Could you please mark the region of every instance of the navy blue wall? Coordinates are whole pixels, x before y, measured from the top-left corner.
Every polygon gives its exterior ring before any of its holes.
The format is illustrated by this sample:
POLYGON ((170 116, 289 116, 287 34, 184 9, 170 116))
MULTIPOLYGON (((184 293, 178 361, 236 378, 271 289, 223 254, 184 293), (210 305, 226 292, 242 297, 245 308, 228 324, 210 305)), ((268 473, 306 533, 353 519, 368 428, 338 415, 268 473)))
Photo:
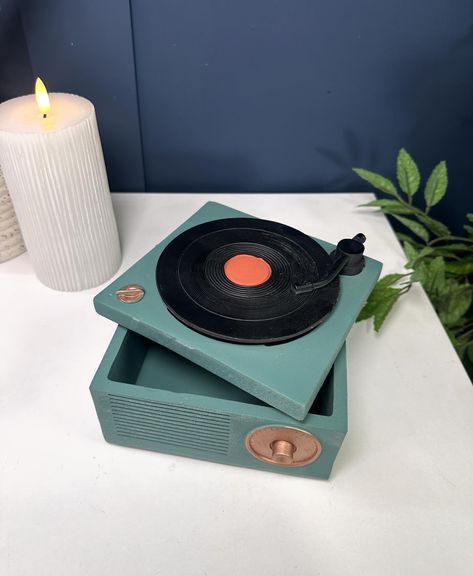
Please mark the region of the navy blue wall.
POLYGON ((31 78, 32 74, 31 65, 18 9, 18 3, 14 0, 0 0, 0 102, 31 91, 31 78))
POLYGON ((89 98, 95 105, 107 166, 111 190, 144 190, 143 156, 142 152, 135 76, 134 57, 129 0, 24 0, 19 3, 25 36, 29 51, 33 73, 42 77, 50 91, 70 92, 89 98))
MULTIPOLYGON (((18 33, 10 45, 11 56, 19 62, 16 94, 25 92, 25 77, 32 86, 33 74, 41 74, 50 89, 75 92, 90 98, 96 105, 112 190, 185 191, 354 191, 367 188, 351 172, 351 166, 361 166, 393 175, 396 151, 403 145, 419 160, 424 175, 441 159, 447 159, 450 173, 450 200, 436 210, 458 229, 464 212, 473 209, 473 74, 473 2, 469 0, 357 0, 237 0, 42 0, 17 2, 25 35, 22 40, 17 18, 10 28, 18 33), (31 72, 25 64, 24 41, 28 47, 31 72)), ((4 98, 13 95, 11 80, 1 94, 4 98)), ((0 80, 12 74, 1 70, 0 80)))

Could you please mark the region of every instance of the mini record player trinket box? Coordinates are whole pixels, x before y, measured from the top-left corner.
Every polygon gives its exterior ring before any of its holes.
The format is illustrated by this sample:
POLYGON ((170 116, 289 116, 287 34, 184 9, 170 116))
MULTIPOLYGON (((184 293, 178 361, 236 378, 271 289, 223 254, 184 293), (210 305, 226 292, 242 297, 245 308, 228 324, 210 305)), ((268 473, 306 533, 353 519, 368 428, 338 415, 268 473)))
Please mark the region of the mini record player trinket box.
POLYGON ((313 239, 295 229, 278 223, 258 219, 211 201, 94 298, 96 311, 120 324, 90 387, 105 440, 116 444, 312 478, 327 478, 347 430, 346 359, 345 338, 380 274, 382 264, 364 256, 363 234, 339 241, 337 246, 313 239))

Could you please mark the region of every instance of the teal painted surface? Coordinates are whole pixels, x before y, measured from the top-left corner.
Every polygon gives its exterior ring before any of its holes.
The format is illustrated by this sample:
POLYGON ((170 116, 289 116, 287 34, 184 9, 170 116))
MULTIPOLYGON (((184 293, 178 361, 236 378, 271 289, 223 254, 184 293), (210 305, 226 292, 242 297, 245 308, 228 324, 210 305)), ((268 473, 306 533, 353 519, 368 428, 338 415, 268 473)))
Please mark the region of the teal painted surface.
POLYGON ((266 405, 211 373, 146 338, 119 326, 116 331, 93 380, 90 388, 104 437, 109 442, 121 445, 296 476, 327 479, 329 475, 347 430, 346 347, 341 350, 312 410, 301 423, 266 405), (263 463, 251 456, 245 448, 245 437, 256 428, 269 425, 295 427, 309 432, 318 438, 322 446, 322 453, 316 461, 304 467, 290 468, 263 463))
MULTIPOLYGON (((381 264, 367 257, 364 271, 355 277, 341 277, 341 296, 330 318, 308 334, 291 342, 273 346, 255 345, 237 345, 216 340, 197 333, 184 325, 173 317, 166 308, 156 288, 155 271, 159 256, 169 241, 185 229, 206 221, 228 217, 249 216, 243 213, 210 201, 173 233, 93 299, 97 312, 134 331, 166 347, 235 385, 255 397, 298 420, 304 419, 336 358, 359 311, 366 300, 381 271, 381 264), (145 288, 146 295, 140 302, 133 304, 123 304, 115 298, 115 291, 123 285, 139 283, 145 288)), ((328 251, 334 249, 333 245, 320 241, 321 245, 328 251)))

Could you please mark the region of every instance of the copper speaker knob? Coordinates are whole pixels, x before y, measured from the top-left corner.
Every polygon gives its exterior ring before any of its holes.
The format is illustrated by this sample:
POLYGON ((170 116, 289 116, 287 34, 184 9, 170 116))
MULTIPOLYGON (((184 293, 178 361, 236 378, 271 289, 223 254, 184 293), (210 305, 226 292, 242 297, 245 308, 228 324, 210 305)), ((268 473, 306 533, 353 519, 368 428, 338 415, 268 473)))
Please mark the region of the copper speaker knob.
POLYGON ((140 301, 144 297, 145 291, 143 287, 139 285, 135 284, 131 284, 123 287, 117 290, 115 294, 118 300, 124 303, 135 303, 140 301))
POLYGON ((320 456, 322 449, 321 445, 317 438, 308 432, 296 428, 288 427, 278 427, 270 426, 257 429, 251 432, 246 438, 245 442, 247 450, 256 458, 264 462, 275 465, 290 467, 304 466, 313 462, 320 456))
POLYGON ((282 464, 289 465, 293 463, 293 455, 296 449, 296 448, 292 443, 285 440, 277 440, 271 444, 272 452, 272 459, 276 462, 282 464))

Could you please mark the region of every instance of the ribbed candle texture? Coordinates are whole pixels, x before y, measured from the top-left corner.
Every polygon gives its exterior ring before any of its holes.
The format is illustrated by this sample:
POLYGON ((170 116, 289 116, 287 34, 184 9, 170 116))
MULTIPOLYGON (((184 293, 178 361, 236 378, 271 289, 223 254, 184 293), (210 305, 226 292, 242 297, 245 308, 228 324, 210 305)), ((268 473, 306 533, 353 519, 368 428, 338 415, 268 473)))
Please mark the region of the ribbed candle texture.
POLYGON ((0 264, 21 254, 26 250, 19 225, 7 187, 0 167, 0 264))
POLYGON ((53 114, 43 124, 35 118, 33 130, 29 131, 27 119, 17 132, 14 124, 21 124, 25 107, 35 105, 33 97, 21 97, 0 105, 0 156, 4 174, 35 272, 41 282, 55 290, 76 291, 97 286, 111 277, 120 265, 121 257, 118 233, 110 194, 94 108, 90 102, 80 97, 66 94, 51 94, 53 114), (15 101, 19 101, 20 113, 16 114, 15 101), (74 109, 77 104, 79 112, 74 109))

